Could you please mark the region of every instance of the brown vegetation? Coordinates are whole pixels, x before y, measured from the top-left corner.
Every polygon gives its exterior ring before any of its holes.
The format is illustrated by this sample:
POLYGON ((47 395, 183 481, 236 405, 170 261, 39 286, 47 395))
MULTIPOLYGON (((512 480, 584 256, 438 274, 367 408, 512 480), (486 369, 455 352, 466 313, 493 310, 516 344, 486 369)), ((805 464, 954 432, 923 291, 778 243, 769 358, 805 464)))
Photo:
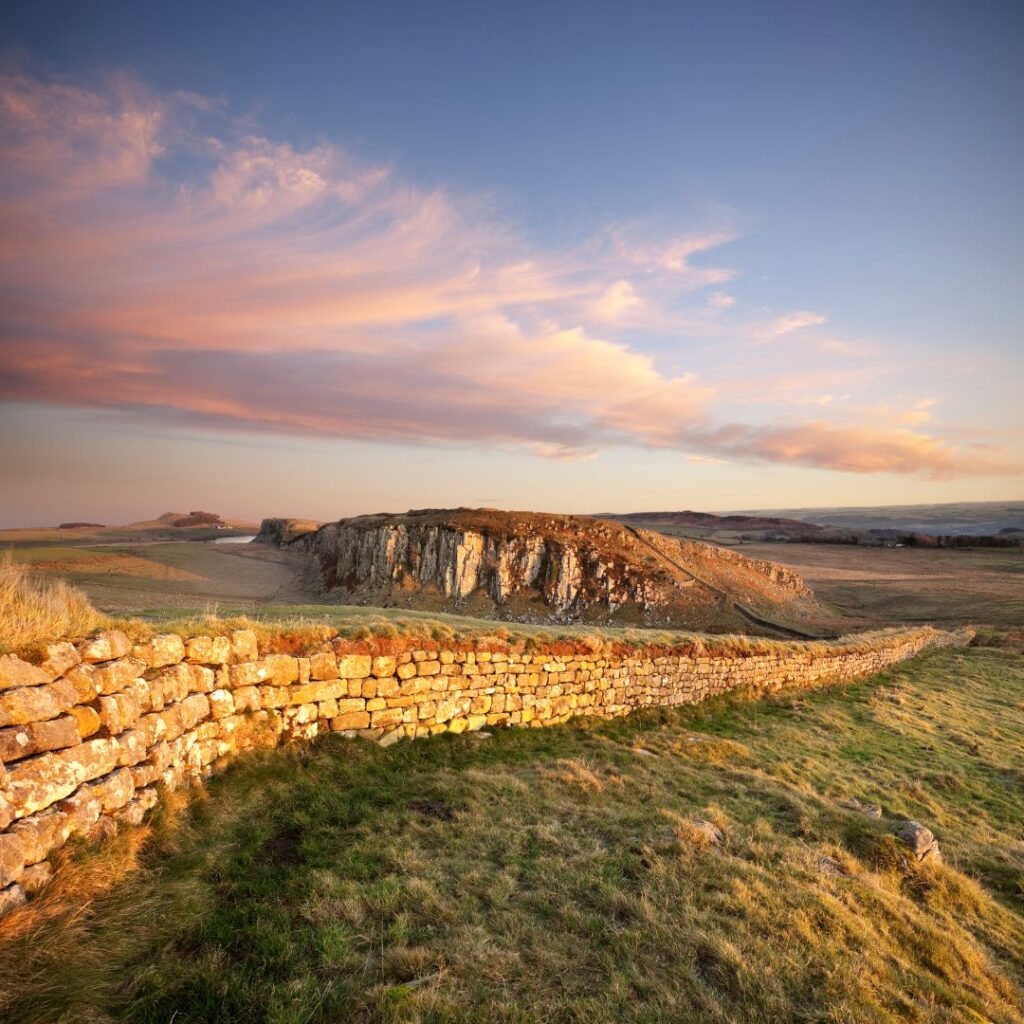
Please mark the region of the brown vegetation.
POLYGON ((108 619, 95 609, 83 593, 63 581, 42 581, 32 577, 27 566, 16 564, 8 554, 0 563, 0 648, 15 649, 41 641, 83 636, 107 623, 108 619))

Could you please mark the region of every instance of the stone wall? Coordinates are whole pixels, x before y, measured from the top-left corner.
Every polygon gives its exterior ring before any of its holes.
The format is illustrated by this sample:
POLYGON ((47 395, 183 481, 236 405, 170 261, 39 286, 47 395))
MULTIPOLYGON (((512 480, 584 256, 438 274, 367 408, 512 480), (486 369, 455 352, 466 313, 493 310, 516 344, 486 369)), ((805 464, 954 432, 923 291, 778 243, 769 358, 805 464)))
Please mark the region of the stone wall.
POLYGON ((121 824, 136 824, 158 802, 160 787, 174 788, 220 769, 236 751, 312 737, 327 730, 383 742, 491 727, 556 724, 576 715, 618 716, 645 706, 696 702, 738 687, 769 694, 785 687, 813 687, 855 679, 911 657, 924 648, 962 642, 956 635, 923 628, 866 638, 852 637, 828 644, 768 644, 758 653, 745 653, 727 644, 710 653, 701 647, 594 652, 560 643, 538 651, 519 646, 391 645, 391 653, 367 653, 357 644, 337 639, 310 656, 260 652, 252 631, 187 640, 166 634, 135 645, 121 632, 108 631, 76 646, 64 642, 47 646, 37 665, 10 655, 0 657, 0 914, 43 887, 52 873, 47 858, 74 835, 89 836, 121 824))

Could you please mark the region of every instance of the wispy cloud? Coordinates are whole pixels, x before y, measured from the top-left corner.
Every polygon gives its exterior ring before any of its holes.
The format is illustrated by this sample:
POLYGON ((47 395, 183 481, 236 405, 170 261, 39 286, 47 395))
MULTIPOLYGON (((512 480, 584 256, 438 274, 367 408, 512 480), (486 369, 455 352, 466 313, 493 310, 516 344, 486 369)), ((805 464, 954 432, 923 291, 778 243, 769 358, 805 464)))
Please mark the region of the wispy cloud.
POLYGON ((761 328, 756 335, 759 340, 766 341, 774 340, 805 328, 819 326, 827 322, 827 318, 821 314, 804 310, 797 310, 778 317, 761 328))
MULTIPOLYGON (((667 333, 684 322, 678 296, 720 285, 736 272, 699 261, 734 236, 722 230, 660 239, 634 228, 613 227, 560 252, 537 248, 505 223, 485 197, 417 188, 391 167, 362 164, 329 143, 303 149, 264 137, 199 96, 156 94, 127 77, 89 88, 11 74, 0 82, 0 213, 6 226, 0 245, 0 398, 128 410, 176 424, 424 443, 483 443, 517 446, 549 458, 582 458, 614 444, 676 450, 691 461, 768 460, 862 472, 946 474, 1004 472, 1008 462, 998 451, 959 447, 905 428, 927 420, 927 405, 891 427, 793 421, 791 404, 777 409, 777 424, 732 426, 726 403, 752 383, 737 366, 734 384, 712 385, 693 372, 667 372, 654 353, 671 349, 672 360, 686 366, 685 342, 667 333), (655 345, 634 331, 660 332, 655 345)), ((763 327, 771 339, 825 323, 822 315, 797 310, 763 327)), ((733 296, 718 291, 694 298, 693 315, 733 307, 733 296)), ((720 359, 725 366, 742 346, 722 335, 720 359)), ((719 328, 705 313, 705 330, 719 328)))

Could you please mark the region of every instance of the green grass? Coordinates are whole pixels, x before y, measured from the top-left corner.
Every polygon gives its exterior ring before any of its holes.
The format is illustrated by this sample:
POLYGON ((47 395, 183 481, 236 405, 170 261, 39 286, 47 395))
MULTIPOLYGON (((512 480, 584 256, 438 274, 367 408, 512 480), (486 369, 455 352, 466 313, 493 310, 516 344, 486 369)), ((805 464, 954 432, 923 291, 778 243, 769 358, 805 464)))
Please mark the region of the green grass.
POLYGON ((1012 651, 976 649, 933 652, 864 684, 770 701, 724 700, 686 709, 658 710, 611 722, 583 721, 552 729, 501 731, 488 740, 471 734, 381 748, 329 736, 309 746, 244 756, 185 807, 166 806, 152 825, 75 854, 48 892, 7 919, 13 935, 0 948, 0 1018, 6 1021, 257 1022, 620 1022, 1024 1022, 1024 659, 1012 651), (884 825, 842 805, 851 796, 929 824, 941 841, 946 863, 932 868, 906 865, 884 825), (716 821, 727 837, 721 850, 699 843, 687 823, 696 817, 716 821), (846 874, 822 873, 821 857, 831 857, 846 874))

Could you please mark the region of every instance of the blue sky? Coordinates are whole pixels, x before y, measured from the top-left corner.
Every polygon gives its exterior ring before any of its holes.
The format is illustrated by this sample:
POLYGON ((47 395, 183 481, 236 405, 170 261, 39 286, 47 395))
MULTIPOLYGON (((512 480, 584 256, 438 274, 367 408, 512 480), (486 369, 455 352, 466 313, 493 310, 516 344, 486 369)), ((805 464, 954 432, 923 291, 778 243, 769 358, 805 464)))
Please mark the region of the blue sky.
POLYGON ((154 501, 245 514, 333 515, 418 505, 466 503, 578 511, 649 506, 707 508, 980 499, 1021 495, 1022 206, 1024 12, 1018 4, 374 4, 106 4, 29 4, 4 13, 11 164, 1 184, 34 259, 0 263, 3 293, 19 300, 1 325, 0 426, 13 439, 5 474, 32 473, 6 519, 141 516, 154 501), (131 471, 79 487, 71 510, 61 487, 99 444, 131 471), (295 481, 304 497, 291 508, 252 482, 255 469, 295 481), (156 450, 189 476, 141 486, 156 450), (310 395, 306 418, 274 406, 283 393, 310 395), (414 409, 391 410, 387 382, 415 395, 414 409), (117 237, 134 255, 128 270, 105 245, 117 237), (299 196, 295 180, 307 173, 326 186, 299 196), (99 151, 112 177, 82 175, 99 151), (359 270, 328 300, 336 268, 359 270), (379 247, 409 245, 390 267, 379 247), (110 387, 93 388, 88 375, 100 367, 110 387), (258 193, 266 215, 243 218, 258 193), (624 381, 620 401, 599 400, 624 381), (259 263, 250 287, 238 276, 259 263))

